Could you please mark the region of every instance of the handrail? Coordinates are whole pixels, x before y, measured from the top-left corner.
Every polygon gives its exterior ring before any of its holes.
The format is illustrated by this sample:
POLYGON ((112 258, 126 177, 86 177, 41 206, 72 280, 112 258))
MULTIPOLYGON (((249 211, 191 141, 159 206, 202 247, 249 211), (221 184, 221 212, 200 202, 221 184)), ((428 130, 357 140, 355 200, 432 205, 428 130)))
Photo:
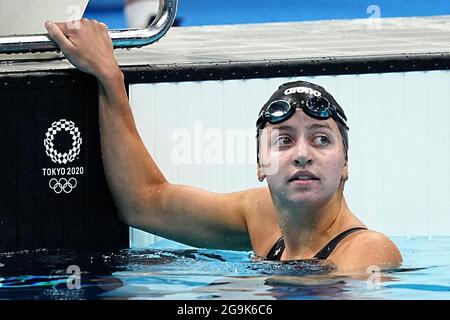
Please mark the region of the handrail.
MULTIPOLYGON (((152 44, 157 41, 166 34, 175 21, 177 9, 178 0, 159 0, 160 4, 157 16, 153 23, 148 28, 142 29, 122 29, 110 30, 109 34, 112 40, 114 48, 127 48, 140 47, 152 44)), ((59 49, 52 39, 46 34, 38 34, 34 35, 20 35, 4 36, 0 37, 0 54, 39 52, 59 51, 59 49)))

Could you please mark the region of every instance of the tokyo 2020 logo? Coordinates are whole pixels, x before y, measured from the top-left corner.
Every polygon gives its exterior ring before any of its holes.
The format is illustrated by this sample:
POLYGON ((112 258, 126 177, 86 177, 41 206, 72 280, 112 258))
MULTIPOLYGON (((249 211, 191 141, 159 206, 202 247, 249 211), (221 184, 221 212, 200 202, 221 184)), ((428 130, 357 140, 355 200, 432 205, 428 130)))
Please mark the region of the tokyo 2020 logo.
MULTIPOLYGON (((63 119, 53 122, 46 132, 44 142, 45 150, 46 154, 53 162, 61 165, 65 165, 74 161, 81 151, 82 138, 79 129, 76 127, 74 122, 63 119), (68 132, 71 136, 71 143, 69 151, 64 153, 57 149, 54 142, 56 135, 63 133, 64 132, 68 132)), ((63 193, 68 194, 74 190, 78 183, 78 182, 74 175, 83 175, 84 171, 84 167, 61 167, 57 168, 42 168, 43 175, 52 177, 48 183, 49 187, 57 194, 63 193)))
POLYGON ((73 161, 78 154, 80 153, 81 149, 82 140, 81 135, 78 129, 72 121, 68 121, 62 118, 61 120, 54 122, 48 130, 46 134, 46 138, 44 141, 44 145, 46 149, 46 154, 50 157, 53 162, 60 164, 65 164, 73 161), (63 131, 70 132, 72 139, 72 148, 68 152, 64 153, 58 152, 53 142, 56 135, 63 131))

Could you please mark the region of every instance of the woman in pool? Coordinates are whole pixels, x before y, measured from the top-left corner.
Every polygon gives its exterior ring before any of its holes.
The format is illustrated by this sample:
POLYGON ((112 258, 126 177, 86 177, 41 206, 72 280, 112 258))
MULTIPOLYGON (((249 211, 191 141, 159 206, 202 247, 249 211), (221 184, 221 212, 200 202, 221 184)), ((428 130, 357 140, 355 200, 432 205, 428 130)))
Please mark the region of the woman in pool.
POLYGON ((112 44, 105 25, 96 21, 83 19, 78 29, 70 29, 64 24, 46 23, 47 30, 69 60, 81 70, 97 77, 99 86, 99 109, 102 152, 106 177, 122 220, 129 225, 163 237, 197 247, 238 250, 253 250, 256 255, 270 260, 327 259, 344 271, 365 271, 368 267, 391 268, 401 266, 402 258, 396 246, 383 234, 370 230, 350 212, 343 195, 344 184, 348 177, 346 118, 342 110, 330 94, 320 87, 306 82, 289 83, 281 87, 264 106, 258 118, 258 179, 267 179, 268 187, 226 194, 212 193, 187 186, 171 184, 166 180, 146 149, 136 129, 124 84, 124 77, 113 54, 112 44))

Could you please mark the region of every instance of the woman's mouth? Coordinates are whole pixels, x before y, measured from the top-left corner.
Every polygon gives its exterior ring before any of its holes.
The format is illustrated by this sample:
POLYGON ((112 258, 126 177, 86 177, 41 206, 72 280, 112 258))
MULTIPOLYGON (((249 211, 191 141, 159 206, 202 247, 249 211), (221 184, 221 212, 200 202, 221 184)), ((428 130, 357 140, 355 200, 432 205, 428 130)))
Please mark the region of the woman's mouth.
POLYGON ((311 184, 316 181, 320 180, 317 176, 312 173, 308 171, 299 171, 292 175, 288 182, 293 183, 297 185, 307 185, 311 184))
POLYGON ((311 184, 316 181, 318 180, 308 179, 310 180, 302 180, 304 179, 300 180, 300 179, 298 180, 294 180, 289 183, 292 183, 296 185, 307 185, 311 184))

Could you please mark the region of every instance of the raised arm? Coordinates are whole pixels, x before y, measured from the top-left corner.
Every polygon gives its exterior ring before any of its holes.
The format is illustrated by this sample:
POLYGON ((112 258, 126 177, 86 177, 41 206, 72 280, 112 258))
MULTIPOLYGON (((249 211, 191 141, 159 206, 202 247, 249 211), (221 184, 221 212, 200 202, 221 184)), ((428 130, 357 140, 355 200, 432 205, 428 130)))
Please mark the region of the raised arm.
POLYGON ((186 186, 169 184, 146 149, 137 131, 124 84, 124 77, 114 56, 111 40, 108 35, 106 25, 93 20, 81 19, 78 29, 69 29, 66 24, 45 23, 49 34, 59 46, 69 61, 82 71, 89 73, 97 77, 99 85, 99 111, 102 152, 106 178, 122 220, 132 226, 167 238, 198 247, 250 250, 251 246, 247 228, 246 217, 250 201, 247 192, 224 194, 216 194, 186 186))

